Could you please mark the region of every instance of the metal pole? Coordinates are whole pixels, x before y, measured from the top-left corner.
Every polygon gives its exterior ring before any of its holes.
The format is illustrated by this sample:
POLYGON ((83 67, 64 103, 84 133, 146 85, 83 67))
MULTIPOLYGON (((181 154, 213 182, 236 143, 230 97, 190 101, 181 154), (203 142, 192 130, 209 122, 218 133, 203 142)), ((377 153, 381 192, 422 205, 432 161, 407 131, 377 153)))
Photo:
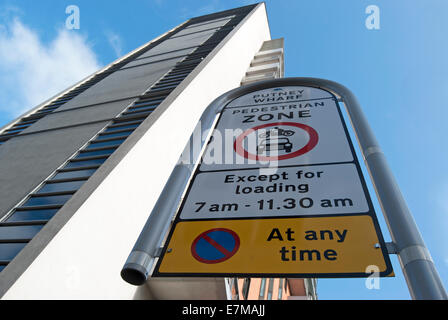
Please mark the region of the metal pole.
POLYGON ((202 116, 198 125, 191 136, 178 162, 173 170, 146 223, 138 239, 121 272, 122 278, 129 283, 135 285, 141 285, 145 283, 153 266, 163 239, 168 229, 174 214, 194 168, 195 164, 198 160, 200 152, 204 144, 202 140, 202 133, 206 130, 211 128, 216 116, 214 110, 208 109, 202 116), (199 137, 195 136, 199 130, 199 137), (200 143, 199 147, 195 144, 200 143))
MULTIPOLYGON (((220 113, 227 103, 240 96, 255 91, 274 87, 289 86, 309 86, 331 91, 341 98, 345 104, 366 164, 374 186, 404 273, 410 293, 413 299, 448 299, 447 294, 427 248, 424 243, 417 226, 407 206, 383 154, 356 98, 347 88, 335 82, 327 80, 314 78, 280 78, 282 79, 267 80, 243 86, 230 91, 217 98, 205 111, 203 117, 209 119, 211 114, 220 113)), ((176 167, 149 218, 122 272, 123 279, 134 284, 143 284, 147 278, 155 257, 155 253, 161 242, 189 178, 182 169, 176 167), (157 225, 164 225, 163 230, 157 229, 157 225)), ((213 121, 208 120, 202 123, 206 130, 211 128, 213 121)))

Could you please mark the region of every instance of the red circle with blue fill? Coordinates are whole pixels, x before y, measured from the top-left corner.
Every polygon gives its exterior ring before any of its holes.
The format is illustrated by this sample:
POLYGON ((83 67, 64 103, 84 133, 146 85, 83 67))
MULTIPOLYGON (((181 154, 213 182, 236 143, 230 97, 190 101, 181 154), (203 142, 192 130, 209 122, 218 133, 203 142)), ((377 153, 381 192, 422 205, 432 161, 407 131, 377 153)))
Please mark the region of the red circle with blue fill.
POLYGON ((204 232, 197 236, 193 242, 191 248, 191 252, 194 258, 202 263, 211 264, 219 263, 227 260, 233 256, 238 251, 240 244, 240 240, 237 234, 233 230, 222 228, 215 228, 204 232))

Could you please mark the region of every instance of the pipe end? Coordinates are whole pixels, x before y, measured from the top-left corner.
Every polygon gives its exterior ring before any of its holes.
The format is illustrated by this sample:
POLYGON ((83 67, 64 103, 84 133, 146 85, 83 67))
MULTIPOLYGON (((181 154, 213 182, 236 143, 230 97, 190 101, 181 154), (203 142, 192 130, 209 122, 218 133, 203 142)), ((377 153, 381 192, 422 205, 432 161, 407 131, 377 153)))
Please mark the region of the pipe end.
POLYGON ((127 263, 123 268, 120 274, 121 274, 122 279, 131 284, 136 286, 140 286, 144 284, 147 280, 148 278, 148 274, 146 270, 140 265, 133 263, 127 263))
POLYGON ((152 266, 155 259, 147 253, 142 251, 133 251, 128 258, 120 274, 123 279, 130 284, 139 286, 144 284, 147 280, 152 266))

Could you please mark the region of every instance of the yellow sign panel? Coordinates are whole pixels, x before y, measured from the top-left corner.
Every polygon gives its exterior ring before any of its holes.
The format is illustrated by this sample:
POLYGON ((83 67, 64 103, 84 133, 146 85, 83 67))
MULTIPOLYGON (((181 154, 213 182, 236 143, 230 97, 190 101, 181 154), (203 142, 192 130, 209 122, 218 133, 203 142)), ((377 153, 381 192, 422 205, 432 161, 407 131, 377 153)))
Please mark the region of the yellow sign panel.
POLYGON ((209 275, 238 274, 284 274, 290 276, 310 275, 329 276, 364 276, 376 269, 383 276, 392 272, 389 261, 385 261, 383 249, 378 247, 379 241, 373 219, 368 215, 349 216, 243 220, 195 221, 182 221, 177 223, 157 270, 158 276, 171 275, 205 274, 209 275))

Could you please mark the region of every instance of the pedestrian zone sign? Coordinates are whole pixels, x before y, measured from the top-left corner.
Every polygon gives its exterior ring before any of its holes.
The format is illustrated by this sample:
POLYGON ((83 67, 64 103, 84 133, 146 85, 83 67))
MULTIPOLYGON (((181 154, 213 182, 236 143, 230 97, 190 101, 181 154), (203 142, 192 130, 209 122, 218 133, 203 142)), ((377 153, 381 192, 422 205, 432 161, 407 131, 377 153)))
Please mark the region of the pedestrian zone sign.
POLYGON ((224 107, 216 124, 215 129, 192 178, 154 272, 154 276, 261 277, 366 277, 375 269, 378 276, 390 276, 393 272, 386 248, 362 173, 336 97, 331 93, 320 88, 301 86, 286 86, 259 90, 238 97, 224 107))

